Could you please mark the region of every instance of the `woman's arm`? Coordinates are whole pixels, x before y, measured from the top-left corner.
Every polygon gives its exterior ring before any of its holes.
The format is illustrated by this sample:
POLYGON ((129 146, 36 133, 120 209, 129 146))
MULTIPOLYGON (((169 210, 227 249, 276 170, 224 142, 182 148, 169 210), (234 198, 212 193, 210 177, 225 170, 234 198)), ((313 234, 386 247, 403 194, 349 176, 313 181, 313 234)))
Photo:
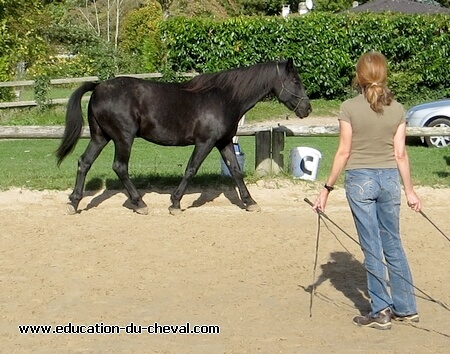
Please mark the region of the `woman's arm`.
POLYGON ((399 126, 394 137, 394 153, 398 168, 402 181, 407 200, 408 206, 417 212, 421 210, 422 205, 420 200, 416 194, 413 185, 411 177, 409 159, 406 148, 405 144, 406 136, 406 123, 399 124, 399 126))
MULTIPOLYGON (((340 120, 339 121, 339 143, 338 148, 335 154, 331 171, 325 185, 333 186, 336 182, 340 175, 342 171, 345 167, 350 156, 351 148, 352 132, 352 128, 350 123, 340 120)), ((325 188, 323 188, 320 193, 313 205, 313 209, 317 211, 324 211, 326 206, 327 199, 330 192, 325 188)))

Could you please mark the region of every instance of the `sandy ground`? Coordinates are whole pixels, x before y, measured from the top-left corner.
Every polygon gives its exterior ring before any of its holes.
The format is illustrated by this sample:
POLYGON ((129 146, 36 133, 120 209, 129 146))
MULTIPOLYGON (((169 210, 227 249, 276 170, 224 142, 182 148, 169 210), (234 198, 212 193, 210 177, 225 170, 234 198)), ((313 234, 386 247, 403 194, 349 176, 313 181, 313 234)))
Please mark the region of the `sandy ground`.
MULTIPOLYGON (((353 316, 368 310, 362 255, 358 245, 331 223, 321 223, 316 273, 314 267, 318 218, 303 198, 314 199, 321 185, 315 182, 291 183, 271 180, 248 186, 252 194, 263 210, 250 214, 242 208, 235 190, 229 186, 222 190, 189 190, 182 201, 183 214, 173 217, 168 211, 170 190, 143 191, 150 215, 138 215, 126 207, 127 198, 123 192, 106 191, 86 196, 81 203, 81 213, 66 216, 65 205, 69 192, 13 190, 0 192, 0 230, 1 234, 0 279, 0 346, 3 353, 317 353, 447 353, 450 347, 450 313, 439 302, 450 305, 450 253, 449 242, 422 216, 403 206, 401 216, 404 244, 413 271, 421 320, 416 326, 394 323, 390 332, 356 327, 350 322, 353 316), (131 323, 142 326, 187 325, 217 325, 221 332, 216 334, 126 334, 124 328, 131 323), (39 325, 66 326, 70 324, 107 330, 112 325, 124 327, 121 334, 19 334, 18 325, 39 325), (313 300, 308 288, 314 281, 319 281, 313 300)), ((450 230, 448 211, 449 190, 422 187, 417 189, 424 202, 424 211, 439 228, 448 234, 450 230)), ((338 188, 330 198, 327 215, 352 237, 356 236, 343 190, 338 188)))
MULTIPOLYGON (((314 199, 320 187, 320 182, 261 181, 248 187, 263 210, 257 214, 244 211, 234 188, 226 187, 222 190, 197 190, 190 188, 182 201, 183 213, 173 217, 168 211, 170 190, 142 191, 150 212, 144 217, 127 208, 127 196, 121 191, 102 191, 83 198, 78 215, 66 215, 65 206, 69 192, 40 192, 16 189, 0 192, 0 217, 1 247, 0 268, 1 352, 11 353, 356 353, 447 353, 450 347, 450 292, 448 277, 450 266, 449 242, 424 217, 409 210, 404 203, 401 216, 404 244, 413 271, 421 320, 416 326, 394 323, 390 332, 355 327, 351 322, 352 317, 369 310, 361 250, 351 238, 356 236, 343 190, 337 188, 330 199, 327 215, 339 228, 329 221, 320 222, 303 198, 314 199), (20 334, 18 325, 52 325, 51 332, 59 325, 63 331, 68 331, 69 323, 81 330, 94 330, 104 334, 20 334), (184 331, 188 322, 190 331, 196 326, 217 326, 218 334, 149 334, 146 329, 162 331, 163 326, 177 326, 184 331), (141 327, 141 333, 129 334, 130 323, 141 327), (314 265, 318 229, 319 233, 318 261, 316 271, 314 265), (112 326, 121 327, 119 334, 106 334, 112 326), (316 294, 311 298, 311 285, 317 283, 316 294)), ((421 187, 417 190, 424 203, 424 212, 445 234, 449 233, 448 204, 450 190, 421 187)), ((280 120, 281 125, 337 125, 336 117, 280 120)))

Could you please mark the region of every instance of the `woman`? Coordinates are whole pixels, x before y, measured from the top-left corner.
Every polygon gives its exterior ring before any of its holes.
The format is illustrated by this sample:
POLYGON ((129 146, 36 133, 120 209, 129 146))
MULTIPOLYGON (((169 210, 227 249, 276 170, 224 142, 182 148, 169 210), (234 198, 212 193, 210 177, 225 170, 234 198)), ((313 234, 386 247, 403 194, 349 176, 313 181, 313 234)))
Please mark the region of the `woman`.
POLYGON ((413 188, 410 173, 409 160, 405 146, 406 130, 404 107, 394 99, 387 86, 387 61, 383 54, 376 52, 368 52, 361 56, 357 63, 354 84, 359 90, 359 95, 342 103, 338 119, 340 129, 339 144, 327 182, 314 203, 313 208, 316 212, 325 210, 328 196, 343 169, 345 169, 345 186, 346 196, 353 216, 359 239, 364 254, 369 296, 371 300, 371 312, 367 315, 354 317, 352 321, 355 325, 380 329, 391 329, 391 319, 418 322, 418 318, 410 268, 401 241, 399 231, 399 216, 401 196, 400 176, 405 192, 408 206, 417 212, 421 210, 421 202, 413 188), (385 264, 387 264, 390 291, 389 293, 385 264))

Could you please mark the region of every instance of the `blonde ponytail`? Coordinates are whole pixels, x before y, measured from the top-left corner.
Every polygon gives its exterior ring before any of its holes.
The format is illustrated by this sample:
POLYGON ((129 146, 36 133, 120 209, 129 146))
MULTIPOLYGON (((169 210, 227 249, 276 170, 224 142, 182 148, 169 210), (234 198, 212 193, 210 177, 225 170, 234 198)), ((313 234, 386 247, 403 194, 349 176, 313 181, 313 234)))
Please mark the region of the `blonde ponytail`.
POLYGON ((356 65, 356 75, 354 81, 354 85, 357 86, 364 95, 366 99, 369 103, 372 110, 378 113, 383 113, 383 107, 390 105, 393 99, 393 95, 387 86, 387 61, 383 53, 370 51, 361 56, 356 65))

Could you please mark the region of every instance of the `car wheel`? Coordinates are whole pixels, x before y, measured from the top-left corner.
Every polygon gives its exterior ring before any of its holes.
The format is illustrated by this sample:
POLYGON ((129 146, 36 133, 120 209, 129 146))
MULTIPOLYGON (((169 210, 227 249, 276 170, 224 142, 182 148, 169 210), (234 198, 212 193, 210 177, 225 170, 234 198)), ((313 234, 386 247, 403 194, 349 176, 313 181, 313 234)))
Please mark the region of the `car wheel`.
MULTIPOLYGON (((426 136, 425 139, 426 144, 430 147, 434 147, 439 148, 446 147, 450 146, 450 136, 426 136)), ((440 118, 433 120, 430 124, 426 125, 429 127, 450 127, 450 119, 446 118, 440 118)))

